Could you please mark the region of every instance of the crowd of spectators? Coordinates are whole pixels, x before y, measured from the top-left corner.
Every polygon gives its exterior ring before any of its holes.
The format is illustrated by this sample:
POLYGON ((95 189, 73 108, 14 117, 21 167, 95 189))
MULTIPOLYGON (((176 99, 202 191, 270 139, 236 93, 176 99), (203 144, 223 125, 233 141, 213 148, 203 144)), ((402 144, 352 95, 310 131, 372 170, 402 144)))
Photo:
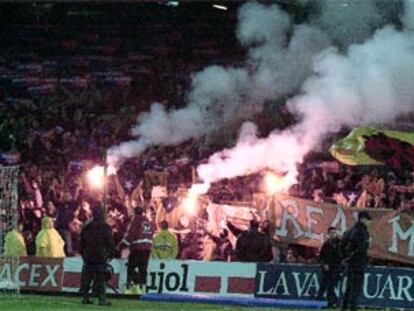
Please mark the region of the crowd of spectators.
MULTIPOLYGON (((107 148, 130 138, 129 130, 135 122, 139 113, 147 110, 151 102, 158 101, 169 107, 178 108, 185 103, 186 92, 190 86, 192 74, 204 66, 214 64, 235 65, 241 58, 240 48, 233 39, 234 19, 230 17, 223 18, 215 14, 206 18, 188 17, 185 23, 174 24, 174 19, 152 18, 148 8, 144 14, 148 23, 142 22, 132 26, 128 23, 106 26, 70 27, 64 32, 48 21, 9 26, 9 33, 20 33, 11 38, 6 35, 0 59, 0 146, 3 162, 18 162, 21 166, 19 185, 19 212, 29 256, 35 253, 35 238, 44 216, 52 218, 57 229, 65 241, 65 251, 68 256, 78 254, 79 233, 84 223, 92 217, 91 205, 102 199, 102 193, 90 187, 84 174, 96 164, 102 163, 102 155, 107 148), (220 32, 216 26, 220 20, 220 32), (25 46, 35 47, 28 51, 25 46)), ((107 220, 113 229, 116 243, 121 241, 132 215, 131 210, 138 205, 145 206, 150 219, 156 222, 158 205, 153 196, 153 186, 164 186, 168 191, 168 197, 173 197, 196 181, 195 167, 222 146, 207 144, 202 140, 193 140, 177 146, 151 148, 139 157, 128 159, 109 183, 107 220)), ((298 182, 288 191, 291 195, 320 202, 336 203, 350 206, 400 209, 411 208, 414 190, 414 176, 409 172, 404 176, 396 176, 389 168, 375 169, 371 167, 346 167, 333 161, 307 160, 299 169, 298 182)), ((201 218, 195 221, 181 220, 172 229, 179 237, 181 259, 203 259, 201 240, 208 238, 216 243, 226 243, 226 233, 213 237, 205 227, 205 219, 201 218)), ((212 202, 251 201, 254 194, 263 191, 261 173, 222 181, 213 184, 207 195, 212 202)), ((311 254, 302 258, 289 248, 284 256, 287 262, 312 260, 311 254)), ((233 258, 225 246, 224 253, 216 254, 212 258, 233 258)), ((162 202, 164 209, 172 208, 175 201, 162 202)), ((168 14, 163 7, 162 14, 168 14)))

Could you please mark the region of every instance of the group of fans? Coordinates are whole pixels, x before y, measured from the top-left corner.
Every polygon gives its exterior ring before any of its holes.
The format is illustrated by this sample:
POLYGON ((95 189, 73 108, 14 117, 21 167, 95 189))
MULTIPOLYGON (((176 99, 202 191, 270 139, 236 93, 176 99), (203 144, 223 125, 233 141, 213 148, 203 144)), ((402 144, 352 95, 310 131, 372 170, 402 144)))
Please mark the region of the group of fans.
MULTIPOLYGON (((195 168, 212 154, 235 141, 238 127, 226 137, 227 141, 206 137, 170 147, 152 147, 139 157, 128 159, 110 181, 107 210, 103 212, 96 194, 84 181, 85 172, 100 161, 104 150, 130 138, 129 131, 138 115, 147 110, 151 101, 158 100, 169 109, 182 106, 194 72, 210 64, 237 65, 243 54, 233 35, 235 19, 215 13, 205 15, 187 14, 178 31, 176 24, 168 22, 171 11, 161 10, 161 17, 151 9, 143 13, 149 21, 135 26, 125 32, 124 25, 112 25, 110 30, 95 26, 82 30, 78 26, 66 32, 53 32, 54 25, 43 18, 18 29, 19 37, 11 25, 0 58, 0 159, 20 164, 19 197, 20 226, 8 232, 5 243, 5 255, 52 257, 81 255, 85 262, 82 280, 83 303, 90 303, 89 294, 92 282, 96 284, 100 304, 106 305, 104 272, 108 260, 128 249, 128 292, 144 293, 148 259, 204 259, 226 261, 236 260, 246 262, 316 262, 315 252, 289 245, 275 245, 256 220, 251 221, 249 228, 241 229, 230 222, 216 235, 205 228, 205 219, 201 216, 170 223, 155 215, 159 210, 167 214, 176 210, 180 190, 187 190, 196 179, 195 168), (211 240, 215 246, 211 256, 199 255, 206 247, 199 241, 205 238, 211 240), (167 196, 157 200, 151 196, 153 188, 160 185, 167 188, 167 196), (24 48, 30 39, 34 49, 29 54, 24 48), (229 235, 237 238, 232 243, 229 235)), ((299 168, 298 182, 289 189, 290 195, 307 199, 356 207, 391 208, 396 210, 411 209, 414 190, 414 175, 410 172, 395 174, 389 169, 353 168, 335 164, 327 154, 309 156, 299 168)), ((345 265, 349 280, 343 307, 356 307, 367 259, 369 215, 360 212, 360 219, 353 229, 340 240, 336 236, 336 228, 329 228, 329 238, 319 253, 322 270, 322 283, 319 299, 326 288, 329 305, 337 304, 332 291, 345 265)), ((213 183, 207 195, 215 203, 240 201, 251 202, 254 194, 261 191, 262 174, 254 174, 213 183)), ((281 109, 272 114, 277 120, 267 120, 269 114, 264 113, 256 119, 261 132, 269 132, 265 124, 288 126, 292 116, 281 109)))
MULTIPOLYGON (((82 303, 91 304, 90 293, 93 283, 95 292, 98 296, 100 305, 110 305, 106 298, 106 271, 108 262, 114 257, 117 248, 127 247, 129 251, 127 267, 127 294, 144 294, 146 290, 146 283, 148 263, 150 258, 166 260, 175 259, 178 253, 178 242, 176 236, 169 231, 167 222, 163 221, 158 233, 155 226, 145 215, 143 207, 135 207, 133 219, 122 241, 116 246, 111 227, 107 224, 103 207, 97 206, 93 210, 93 218, 83 227, 80 237, 80 250, 84 263, 81 283, 82 303)), ((335 227, 330 227, 327 233, 328 237, 320 249, 319 260, 321 267, 321 285, 316 298, 322 300, 326 292, 329 307, 337 306, 338 302, 334 290, 342 274, 346 274, 348 279, 345 293, 342 304, 342 310, 347 310, 348 305, 352 310, 356 310, 364 281, 363 277, 365 268, 368 262, 368 250, 370 243, 370 236, 368 230, 372 218, 367 211, 363 211, 358 213, 358 221, 339 238, 335 227)), ((243 231, 229 223, 229 228, 237 237, 235 252, 236 259, 242 262, 266 262, 271 261, 273 256, 269 236, 259 231, 259 223, 255 220, 251 220, 249 230, 243 231)), ((36 240, 36 255, 40 257, 64 257, 64 242, 57 231, 53 227, 53 221, 48 217, 43 217, 42 222, 42 229, 38 234, 36 240)), ((5 241, 5 256, 26 256, 26 247, 23 238, 17 229, 8 232, 5 241)), ((215 257, 215 260, 225 260, 231 258, 233 251, 227 237, 228 231, 224 229, 219 237, 213 237, 222 257, 215 257)))

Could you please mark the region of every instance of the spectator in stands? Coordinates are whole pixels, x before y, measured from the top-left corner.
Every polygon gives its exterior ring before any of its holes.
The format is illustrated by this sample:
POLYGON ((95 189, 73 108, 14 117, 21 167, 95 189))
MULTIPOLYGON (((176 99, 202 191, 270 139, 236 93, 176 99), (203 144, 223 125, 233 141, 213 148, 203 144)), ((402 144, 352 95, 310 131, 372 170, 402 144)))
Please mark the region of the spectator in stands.
POLYGON ((269 256, 271 244, 268 236, 258 231, 259 227, 259 223, 255 220, 250 221, 250 230, 242 233, 238 238, 236 244, 236 252, 238 260, 244 262, 264 262, 269 261, 269 256))
POLYGON ((151 253, 152 258, 165 260, 168 259, 175 259, 178 254, 178 242, 176 237, 173 233, 168 230, 168 221, 162 221, 160 225, 160 232, 154 236, 152 248, 151 253))
POLYGON ((372 170, 369 175, 364 175, 360 182, 357 185, 357 187, 360 186, 362 190, 362 194, 358 200, 357 205, 359 207, 377 207, 380 205, 385 185, 384 181, 379 175, 378 170, 372 170))
POLYGON ((209 234, 210 238, 215 242, 215 248, 212 260, 217 261, 231 261, 231 260, 233 253, 233 248, 228 236, 229 233, 227 229, 222 229, 221 233, 220 233, 219 237, 209 234))
POLYGON ((179 218, 178 225, 174 228, 173 232, 177 235, 179 243, 179 257, 181 260, 192 259, 196 259, 197 247, 197 240, 195 234, 197 230, 197 226, 195 221, 184 215, 179 218))
POLYGON ((80 195, 78 198, 74 197, 67 191, 59 191, 57 196, 54 200, 54 204, 57 210, 56 219, 56 227, 59 232, 63 238, 66 246, 65 251, 68 256, 72 255, 74 250, 73 249, 72 234, 70 229, 70 225, 75 217, 75 212, 80 204, 81 200, 80 195))
POLYGON ((44 217, 42 220, 42 228, 38 234, 36 238, 36 256, 41 257, 65 257, 64 248, 64 242, 63 240, 57 231, 53 226, 53 220, 49 217, 44 217))
POLYGON ((298 261, 298 256, 294 250, 293 248, 288 248, 286 254, 285 259, 286 263, 297 263, 298 261))

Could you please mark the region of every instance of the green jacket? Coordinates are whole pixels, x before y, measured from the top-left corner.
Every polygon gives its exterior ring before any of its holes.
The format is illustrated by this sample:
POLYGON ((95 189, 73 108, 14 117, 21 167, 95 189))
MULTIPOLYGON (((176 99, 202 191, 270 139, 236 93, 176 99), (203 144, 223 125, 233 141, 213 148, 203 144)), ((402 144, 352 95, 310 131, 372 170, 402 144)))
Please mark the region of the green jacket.
POLYGON ((176 236, 172 233, 167 230, 161 230, 153 239, 152 249, 151 254, 153 259, 175 259, 178 253, 178 242, 176 236))

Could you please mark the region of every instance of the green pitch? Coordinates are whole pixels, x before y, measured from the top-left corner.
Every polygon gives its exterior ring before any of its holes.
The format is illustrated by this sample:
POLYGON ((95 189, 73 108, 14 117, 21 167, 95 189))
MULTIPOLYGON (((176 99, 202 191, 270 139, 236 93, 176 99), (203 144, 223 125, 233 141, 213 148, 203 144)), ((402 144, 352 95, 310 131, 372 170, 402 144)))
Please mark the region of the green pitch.
POLYGON ((142 302, 138 300, 126 299, 110 298, 112 305, 111 307, 98 306, 96 300, 94 305, 81 305, 79 297, 46 296, 38 295, 30 295, 22 294, 20 296, 0 293, 0 311, 66 311, 89 310, 133 311, 153 311, 157 310, 168 311, 241 311, 267 311, 288 310, 286 309, 241 307, 233 306, 209 304, 176 303, 156 302, 142 302))

